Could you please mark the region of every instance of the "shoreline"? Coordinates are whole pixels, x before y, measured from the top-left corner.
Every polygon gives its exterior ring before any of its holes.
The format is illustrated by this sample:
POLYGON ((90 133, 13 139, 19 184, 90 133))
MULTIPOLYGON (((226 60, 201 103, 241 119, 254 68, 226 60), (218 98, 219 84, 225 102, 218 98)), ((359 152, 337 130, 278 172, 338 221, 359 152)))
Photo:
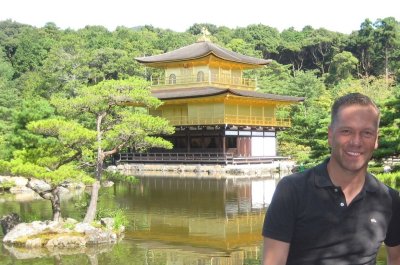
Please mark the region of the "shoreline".
POLYGON ((284 175, 291 174, 296 165, 294 161, 276 161, 276 162, 265 164, 253 164, 231 165, 189 164, 182 164, 136 163, 130 163, 108 166, 106 170, 113 172, 118 172, 125 175, 141 177, 167 177, 190 178, 206 178, 219 179, 242 178, 263 178, 267 177, 274 178, 280 178, 284 175))

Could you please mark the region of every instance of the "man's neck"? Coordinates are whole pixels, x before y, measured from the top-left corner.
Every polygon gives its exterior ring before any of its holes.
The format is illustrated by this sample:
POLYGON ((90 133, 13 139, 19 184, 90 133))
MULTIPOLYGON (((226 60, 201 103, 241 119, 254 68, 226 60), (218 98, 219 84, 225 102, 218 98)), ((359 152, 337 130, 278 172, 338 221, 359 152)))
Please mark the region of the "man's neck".
POLYGON ((358 195, 364 186, 366 173, 366 168, 358 171, 351 171, 344 169, 331 160, 328 162, 327 169, 331 180, 334 185, 341 187, 346 199, 347 205, 349 205, 354 198, 358 195))

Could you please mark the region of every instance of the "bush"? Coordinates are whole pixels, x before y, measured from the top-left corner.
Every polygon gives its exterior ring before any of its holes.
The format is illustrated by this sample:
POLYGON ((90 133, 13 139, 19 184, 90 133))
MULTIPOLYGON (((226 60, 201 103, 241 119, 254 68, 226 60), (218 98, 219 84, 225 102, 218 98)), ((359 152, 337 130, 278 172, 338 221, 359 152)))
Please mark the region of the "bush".
POLYGON ((95 219, 100 219, 102 218, 109 217, 114 219, 114 229, 117 230, 123 226, 127 227, 126 226, 129 224, 129 221, 125 212, 121 209, 98 209, 97 214, 97 218, 95 219))
POLYGON ((400 171, 396 171, 398 172, 385 173, 377 174, 376 177, 384 183, 389 186, 396 189, 400 189, 400 171))
POLYGON ((103 176, 105 180, 106 179, 114 181, 123 181, 128 182, 132 184, 136 184, 139 183, 139 179, 136 178, 136 177, 123 174, 117 171, 111 171, 107 170, 103 172, 103 176))
POLYGON ((9 175, 11 174, 11 166, 10 162, 2 160, 0 160, 0 174, 9 175))
POLYGON ((370 173, 375 175, 380 174, 384 172, 383 169, 383 167, 381 166, 370 166, 369 165, 368 170, 370 173))

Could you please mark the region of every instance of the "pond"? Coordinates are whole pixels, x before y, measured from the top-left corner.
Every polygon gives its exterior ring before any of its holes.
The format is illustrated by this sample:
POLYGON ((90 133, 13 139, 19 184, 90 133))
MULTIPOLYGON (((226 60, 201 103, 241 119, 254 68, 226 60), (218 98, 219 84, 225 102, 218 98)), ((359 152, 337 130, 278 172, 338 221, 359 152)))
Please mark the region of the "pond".
MULTIPOLYGON (((122 241, 116 245, 109 247, 105 246, 88 249, 85 253, 79 252, 50 253, 42 251, 11 249, 1 245, 0 264, 35 264, 39 265, 56 264, 97 264, 184 265, 188 264, 205 265, 227 264, 242 265, 257 265, 261 263, 262 249, 261 229, 265 212, 275 188, 276 180, 259 178, 255 179, 189 179, 174 177, 144 177, 136 184, 120 182, 109 188, 102 188, 99 203, 101 209, 125 209, 129 219, 129 225, 122 241)), ((24 220, 51 219, 51 207, 49 202, 42 200, 29 200, 4 193, 0 198, 0 216, 12 212, 19 213, 24 220)), ((83 208, 78 206, 88 194, 80 193, 62 201, 63 215, 81 220, 83 208)), ((378 264, 386 264, 381 252, 378 264)))

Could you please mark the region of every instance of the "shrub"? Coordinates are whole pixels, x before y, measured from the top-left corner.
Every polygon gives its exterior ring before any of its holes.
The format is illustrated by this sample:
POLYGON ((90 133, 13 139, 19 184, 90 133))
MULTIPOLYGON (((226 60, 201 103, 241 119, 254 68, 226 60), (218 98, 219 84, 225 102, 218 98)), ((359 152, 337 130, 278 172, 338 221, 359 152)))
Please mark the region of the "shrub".
POLYGON ((114 229, 117 230, 123 226, 125 226, 126 227, 129 223, 129 221, 125 212, 123 209, 98 209, 97 214, 97 219, 106 218, 104 217, 109 217, 114 219, 114 229))
POLYGON ((400 189, 400 171, 396 171, 398 172, 394 172, 377 174, 376 177, 384 183, 389 186, 396 189, 400 189))
POLYGON ((11 174, 11 166, 10 162, 2 160, 0 160, 0 174, 9 175, 11 174))

